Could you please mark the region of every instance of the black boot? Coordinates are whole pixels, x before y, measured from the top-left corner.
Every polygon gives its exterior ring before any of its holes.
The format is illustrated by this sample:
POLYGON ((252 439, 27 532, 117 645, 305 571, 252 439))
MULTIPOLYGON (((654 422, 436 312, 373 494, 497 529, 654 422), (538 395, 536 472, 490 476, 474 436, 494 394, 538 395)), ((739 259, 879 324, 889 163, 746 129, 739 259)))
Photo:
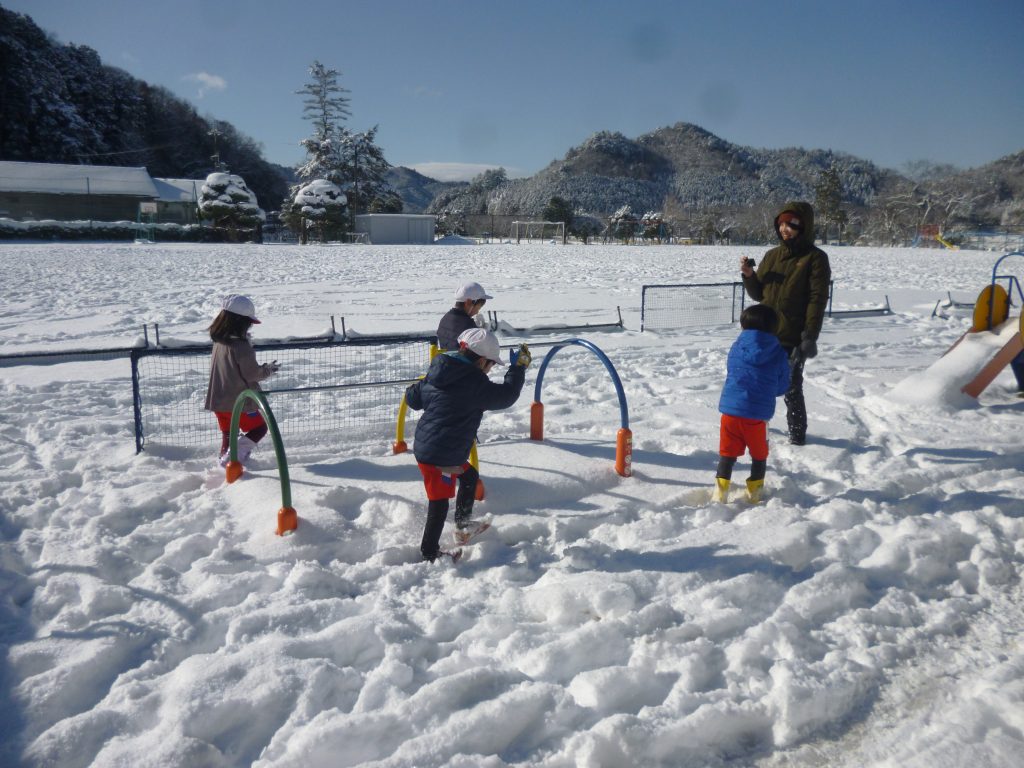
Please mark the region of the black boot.
POLYGON ((465 527, 471 519, 475 497, 475 492, 479 478, 477 470, 471 466, 459 476, 459 483, 454 516, 456 527, 460 529, 465 527))
POLYGON ((447 516, 449 503, 447 499, 428 501, 427 517, 421 544, 421 552, 423 559, 433 562, 439 554, 440 548, 440 539, 447 516))
POLYGON ((791 365, 791 376, 790 387, 784 398, 787 410, 787 421, 790 443, 794 445, 806 445, 807 416, 803 390, 803 371, 804 361, 802 357, 798 357, 791 365))

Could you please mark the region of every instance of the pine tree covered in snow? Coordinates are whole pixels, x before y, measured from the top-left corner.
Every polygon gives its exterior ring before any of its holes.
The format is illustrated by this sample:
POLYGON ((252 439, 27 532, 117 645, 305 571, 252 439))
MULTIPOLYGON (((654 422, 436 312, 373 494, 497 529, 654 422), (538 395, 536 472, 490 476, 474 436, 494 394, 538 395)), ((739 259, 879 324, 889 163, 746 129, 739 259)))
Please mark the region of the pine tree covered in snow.
POLYGON ((217 172, 208 175, 200 191, 199 209, 202 217, 213 222, 214 226, 232 231, 237 238, 241 230, 257 230, 266 219, 265 213, 258 205, 256 197, 248 188, 244 180, 239 176, 222 172, 217 172))
POLYGON ((340 238, 347 230, 348 219, 346 211, 347 200, 346 196, 337 185, 327 179, 318 179, 306 184, 301 185, 291 203, 282 210, 282 217, 292 230, 300 232, 300 242, 304 244, 308 242, 310 228, 316 232, 318 240, 322 242, 340 238))

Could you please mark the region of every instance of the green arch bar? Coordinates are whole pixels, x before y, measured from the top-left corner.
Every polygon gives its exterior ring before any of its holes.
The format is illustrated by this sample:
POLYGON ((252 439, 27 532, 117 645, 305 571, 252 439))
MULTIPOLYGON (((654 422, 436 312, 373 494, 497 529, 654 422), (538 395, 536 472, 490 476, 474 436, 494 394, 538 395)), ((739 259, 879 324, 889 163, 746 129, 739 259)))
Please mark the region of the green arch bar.
POLYGON ((237 446, 240 418, 245 400, 250 399, 255 401, 267 424, 275 450, 281 485, 282 503, 282 508, 288 508, 292 506, 291 500, 290 479, 284 446, 276 420, 264 393, 257 390, 247 389, 238 395, 233 408, 230 427, 230 437, 229 458, 230 462, 237 462, 238 453, 237 446))

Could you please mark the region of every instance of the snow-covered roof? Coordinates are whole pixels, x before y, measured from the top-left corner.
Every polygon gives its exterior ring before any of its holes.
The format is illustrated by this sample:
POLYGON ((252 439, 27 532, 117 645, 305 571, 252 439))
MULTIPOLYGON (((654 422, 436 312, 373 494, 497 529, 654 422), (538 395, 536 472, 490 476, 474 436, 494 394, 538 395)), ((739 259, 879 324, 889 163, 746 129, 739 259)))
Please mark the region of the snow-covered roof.
POLYGON ((130 167, 40 163, 9 161, 0 161, 0 191, 11 192, 59 194, 89 194, 122 195, 156 199, 158 192, 145 167, 136 168, 130 167))
POLYGON ((194 202, 198 201, 201 189, 205 181, 201 179, 152 178, 161 202, 194 202))

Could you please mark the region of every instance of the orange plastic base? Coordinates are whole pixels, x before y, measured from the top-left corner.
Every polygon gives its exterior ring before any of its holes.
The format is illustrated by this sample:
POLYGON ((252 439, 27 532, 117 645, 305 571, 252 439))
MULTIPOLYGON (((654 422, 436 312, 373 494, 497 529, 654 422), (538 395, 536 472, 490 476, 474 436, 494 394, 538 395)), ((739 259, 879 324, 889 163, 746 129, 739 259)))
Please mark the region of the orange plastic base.
POLYGON ((398 454, 403 453, 408 451, 408 447, 406 441, 396 441, 393 445, 393 454, 398 454))
POLYGON ((243 465, 239 462, 235 461, 231 461, 227 465, 225 470, 226 482, 230 484, 234 482, 242 476, 244 471, 243 465))
POLYGON ((632 473, 632 434, 630 430, 626 428, 620 428, 617 433, 615 470, 620 476, 629 477, 632 473))
POLYGON ((543 441, 544 407, 541 402, 534 401, 531 406, 530 417, 530 440, 543 441))
POLYGON ((276 534, 280 536, 297 529, 298 523, 298 517, 295 509, 290 507, 282 507, 278 512, 278 521, 276 534))

